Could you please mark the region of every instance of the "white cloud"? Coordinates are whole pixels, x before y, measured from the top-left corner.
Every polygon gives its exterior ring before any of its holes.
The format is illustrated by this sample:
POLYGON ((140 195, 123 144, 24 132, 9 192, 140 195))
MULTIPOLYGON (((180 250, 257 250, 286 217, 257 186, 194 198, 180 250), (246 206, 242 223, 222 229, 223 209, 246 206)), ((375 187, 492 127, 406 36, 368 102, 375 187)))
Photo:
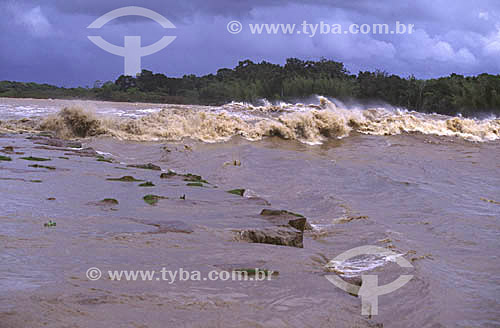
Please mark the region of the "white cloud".
POLYGON ((475 56, 465 47, 460 48, 458 51, 455 51, 450 43, 443 40, 438 36, 430 37, 425 30, 419 29, 413 34, 408 36, 400 45, 400 54, 403 58, 422 60, 432 60, 440 62, 450 62, 474 64, 476 60, 475 56))
POLYGON ((36 6, 36 7, 29 9, 18 7, 11 7, 11 11, 13 11, 15 18, 15 22, 19 25, 24 26, 32 35, 37 36, 44 36, 49 35, 52 30, 52 25, 42 11, 40 6, 36 6))
POLYGON ((489 19, 489 13, 484 11, 480 11, 478 15, 478 18, 488 21, 489 19))
POLYGON ((499 55, 500 53, 500 26, 497 26, 497 31, 487 36, 482 38, 483 44, 483 52, 484 54, 489 56, 494 55, 499 55))

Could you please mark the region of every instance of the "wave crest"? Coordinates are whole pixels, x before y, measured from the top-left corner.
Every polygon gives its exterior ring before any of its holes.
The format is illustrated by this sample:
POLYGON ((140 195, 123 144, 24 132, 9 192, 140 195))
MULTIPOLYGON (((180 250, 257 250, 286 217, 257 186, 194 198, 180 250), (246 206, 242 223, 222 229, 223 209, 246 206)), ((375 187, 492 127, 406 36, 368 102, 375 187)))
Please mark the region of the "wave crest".
POLYGON ((352 132, 374 135, 395 135, 407 133, 417 133, 442 136, 453 136, 473 141, 488 141, 500 139, 500 119, 472 119, 420 113, 387 108, 349 109, 340 104, 337 105, 323 97, 319 97, 319 104, 293 104, 281 103, 276 105, 265 103, 262 107, 243 103, 233 103, 220 107, 188 106, 166 107, 158 112, 147 114, 138 118, 107 116, 97 116, 92 112, 79 107, 66 107, 58 113, 47 117, 36 124, 20 120, 9 124, 12 129, 34 129, 54 131, 61 138, 84 137, 106 135, 126 140, 145 141, 196 139, 205 142, 218 142, 225 141, 234 136, 241 136, 250 140, 259 140, 268 136, 277 136, 284 139, 295 140, 311 144, 318 144, 328 139, 348 137, 352 132))

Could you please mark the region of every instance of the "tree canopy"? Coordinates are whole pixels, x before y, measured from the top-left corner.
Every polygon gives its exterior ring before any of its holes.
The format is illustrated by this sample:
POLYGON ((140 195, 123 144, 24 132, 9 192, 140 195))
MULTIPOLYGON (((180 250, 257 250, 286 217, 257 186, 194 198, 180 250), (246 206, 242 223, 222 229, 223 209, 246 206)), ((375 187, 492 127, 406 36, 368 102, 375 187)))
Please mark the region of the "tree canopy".
POLYGON ((6 81, 0 82, 0 97, 20 97, 106 100, 112 101, 218 105, 233 101, 255 102, 260 99, 292 101, 315 95, 329 96, 345 101, 353 100, 363 103, 378 101, 412 110, 452 115, 459 113, 469 116, 484 112, 500 115, 500 75, 481 74, 477 76, 466 76, 455 74, 441 78, 422 80, 412 76, 402 77, 381 71, 361 71, 356 75, 349 73, 343 63, 325 59, 314 61, 306 61, 296 58, 289 58, 283 66, 263 61, 257 64, 249 60, 240 61, 234 69, 225 68, 219 69, 216 73, 202 76, 186 75, 180 78, 144 70, 135 77, 122 75, 113 82, 96 81, 93 88, 61 88, 45 84, 14 82, 6 81))

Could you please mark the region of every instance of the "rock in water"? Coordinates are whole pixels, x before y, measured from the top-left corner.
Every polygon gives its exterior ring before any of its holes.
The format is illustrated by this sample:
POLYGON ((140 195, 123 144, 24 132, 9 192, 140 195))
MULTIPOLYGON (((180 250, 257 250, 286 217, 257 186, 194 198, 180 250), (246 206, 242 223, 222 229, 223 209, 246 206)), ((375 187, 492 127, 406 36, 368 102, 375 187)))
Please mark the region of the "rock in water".
POLYGON ((289 226, 293 227, 302 232, 305 230, 312 230, 311 226, 307 222, 306 218, 300 214, 298 214, 284 210, 263 209, 260 214, 262 216, 267 220, 277 225, 282 226, 289 226))
POLYGON ((82 148, 82 143, 77 141, 64 140, 60 139, 55 139, 49 138, 51 139, 44 138, 40 138, 33 142, 37 144, 45 145, 54 147, 71 148, 82 148))
POLYGON ((170 232, 175 233, 183 233, 190 234, 195 230, 189 225, 181 221, 173 220, 175 221, 163 221, 143 220, 136 221, 144 224, 153 226, 159 229, 154 233, 166 233, 170 232))
POLYGON ((289 246, 294 247, 303 248, 303 232, 294 228, 290 227, 269 227, 271 228, 257 229, 253 229, 245 230, 240 232, 240 238, 246 241, 256 243, 260 243, 284 246, 289 246))
POLYGON ((127 167, 138 168, 143 169, 147 169, 152 170, 161 171, 161 168, 158 166, 151 163, 146 163, 148 164, 135 164, 127 165, 127 167))

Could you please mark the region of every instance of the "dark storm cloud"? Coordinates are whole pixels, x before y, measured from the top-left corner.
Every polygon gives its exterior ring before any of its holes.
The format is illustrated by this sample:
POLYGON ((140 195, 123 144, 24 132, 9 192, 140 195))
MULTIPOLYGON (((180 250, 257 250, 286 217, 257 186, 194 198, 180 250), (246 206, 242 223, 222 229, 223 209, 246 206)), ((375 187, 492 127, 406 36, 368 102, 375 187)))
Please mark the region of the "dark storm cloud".
POLYGON ((325 57, 344 62, 351 71, 380 69, 403 75, 413 74, 419 77, 434 77, 455 72, 461 74, 498 73, 500 49, 500 7, 496 1, 448 1, 436 0, 406 1, 337 1, 317 0, 308 2, 272 0, 240 1, 218 0, 214 1, 116 0, 55 0, 49 1, 7 0, 0 2, 0 9, 4 14, 0 24, 0 79, 46 82, 64 85, 90 85, 96 80, 112 80, 123 72, 123 58, 105 52, 94 45, 87 39, 87 35, 100 35, 111 43, 123 45, 123 35, 141 35, 144 45, 153 43, 165 34, 178 36, 172 44, 160 52, 142 59, 142 67, 174 76, 193 73, 202 74, 213 72, 222 67, 233 67, 241 60, 247 58, 256 61, 265 60, 282 64, 287 57, 310 59, 325 57), (415 25, 415 32, 410 35, 317 35, 313 37, 302 35, 252 35, 248 30, 248 23, 286 23, 299 25, 305 20, 310 24, 322 21, 331 24, 362 24, 385 23, 392 25, 397 21, 415 25), (99 16, 111 10, 130 5, 141 6, 154 10, 171 20, 178 28, 166 31, 146 18, 120 18, 97 31, 89 31, 86 27, 99 16), (235 36, 227 32, 225 24, 234 19, 241 21, 245 30, 235 36))

